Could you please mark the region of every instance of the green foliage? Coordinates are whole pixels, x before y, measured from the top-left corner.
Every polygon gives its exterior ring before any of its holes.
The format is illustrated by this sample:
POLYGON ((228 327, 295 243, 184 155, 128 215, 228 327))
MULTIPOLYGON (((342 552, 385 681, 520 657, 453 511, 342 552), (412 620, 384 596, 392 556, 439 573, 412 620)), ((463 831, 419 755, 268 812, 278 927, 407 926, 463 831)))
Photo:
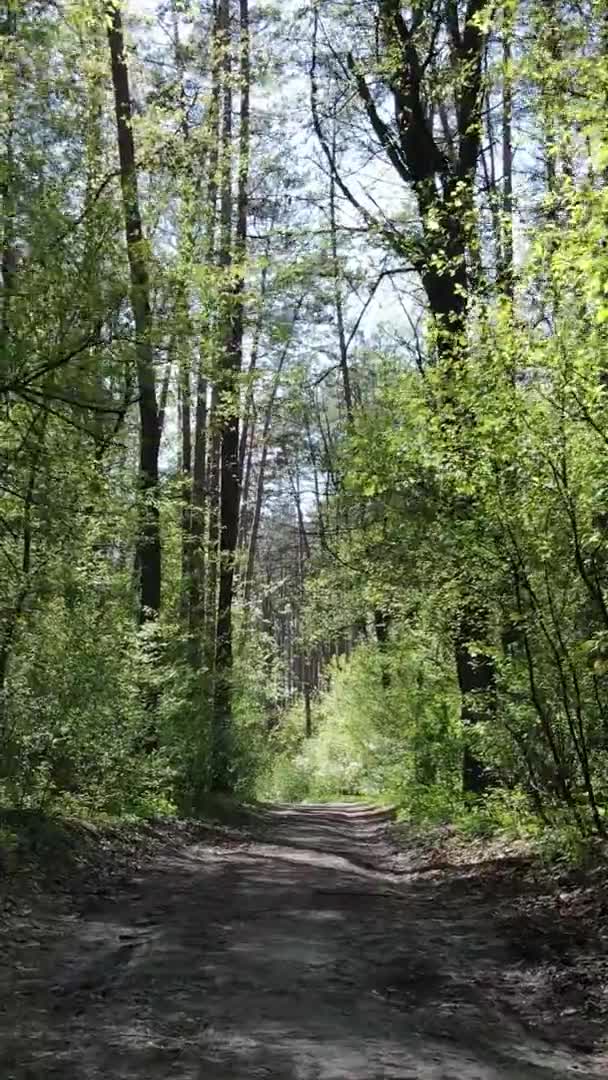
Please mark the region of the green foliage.
MULTIPOLYGON (((0 409, 0 801, 24 811, 122 815, 201 810, 208 800, 214 744, 213 698, 227 673, 216 671, 217 558, 214 475, 218 434, 237 406, 247 414, 251 444, 249 499, 243 498, 232 613, 228 782, 236 795, 299 799, 341 796, 391 799, 408 820, 455 821, 463 830, 561 838, 569 849, 605 830, 608 801, 608 334, 608 290, 605 12, 599 3, 578 9, 532 3, 524 18, 512 1, 482 11, 483 137, 491 159, 449 175, 466 134, 452 129, 459 96, 476 68, 440 44, 451 36, 441 4, 424 14, 407 50, 422 49, 422 97, 444 128, 425 185, 407 183, 408 168, 397 169, 399 211, 366 194, 358 231, 333 211, 286 154, 288 125, 249 147, 256 222, 244 261, 210 249, 213 214, 228 209, 229 191, 216 191, 218 207, 202 205, 227 170, 242 176, 228 146, 214 146, 206 15, 175 8, 175 41, 127 51, 129 63, 142 65, 134 123, 144 239, 138 247, 149 278, 150 343, 159 399, 166 394, 160 482, 151 500, 162 525, 162 614, 155 626, 137 627, 138 486, 137 359, 104 23, 96 4, 76 0, 58 8, 10 4, 2 30, 0 409), (531 191, 494 182, 495 161, 511 94, 531 191), (240 294, 245 298, 245 348, 256 362, 226 391, 223 315, 240 294), (402 270, 415 270, 423 287, 458 281, 450 316, 424 311, 400 283, 402 270), (459 692, 456 676, 465 645, 474 672, 486 659, 493 680, 476 699, 477 723, 461 724, 476 691, 459 692), (410 338, 382 329, 373 307, 384 302, 389 281, 403 305, 410 338), (208 406, 205 482, 192 508, 195 418, 208 406), (464 748, 478 760, 485 790, 472 800, 461 793, 464 748), (264 497, 252 581, 244 580, 259 478, 264 497), (374 281, 376 244, 392 252, 374 281), (307 739, 304 695, 312 690, 312 734, 307 739), (528 17, 535 33, 522 50, 519 34, 528 17), (219 175, 204 175, 219 150, 219 175), (197 579, 197 609, 188 588, 197 579)), ((350 6, 327 4, 323 39, 337 26, 371 97, 366 108, 350 75, 318 57, 319 102, 336 103, 335 164, 348 180, 371 147, 358 137, 378 93, 393 94, 396 71, 410 64, 399 41, 366 10, 354 26, 350 6)), ((257 40, 269 31, 256 19, 254 62, 270 73, 286 61, 257 40)), ((383 146, 407 157, 405 127, 383 146)), ((371 138, 390 121, 384 100, 371 138)))
POLYGON ((268 737, 269 720, 276 703, 278 672, 273 642, 266 635, 244 625, 241 633, 237 632, 238 649, 233 670, 233 720, 232 765, 234 777, 234 792, 236 796, 246 799, 254 795, 257 777, 263 768, 268 754, 268 737))
POLYGON ((82 600, 67 605, 64 598, 55 597, 40 610, 21 637, 19 650, 12 667, 5 700, 1 752, 0 799, 18 807, 43 809, 59 805, 75 814, 136 814, 167 809, 168 765, 162 754, 147 753, 144 745, 149 724, 141 689, 147 677, 147 660, 131 623, 115 600, 108 599, 101 609, 82 600))
POLYGON ((314 703, 313 738, 305 739, 302 703, 292 706, 273 732, 274 755, 269 769, 260 782, 260 792, 269 797, 296 799, 362 795, 394 801, 412 817, 426 820, 441 817, 459 800, 461 743, 459 730, 458 701, 451 671, 431 637, 406 632, 383 653, 374 645, 360 645, 348 659, 336 660, 329 670, 330 690, 314 703))

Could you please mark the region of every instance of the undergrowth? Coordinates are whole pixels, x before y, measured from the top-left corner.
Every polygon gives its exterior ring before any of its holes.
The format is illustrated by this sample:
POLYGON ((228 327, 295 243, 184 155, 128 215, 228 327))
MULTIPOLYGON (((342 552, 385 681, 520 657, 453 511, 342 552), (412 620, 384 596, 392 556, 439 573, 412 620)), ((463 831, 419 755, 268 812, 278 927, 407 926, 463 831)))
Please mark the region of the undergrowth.
POLYGON ((451 671, 450 658, 442 655, 433 637, 417 637, 409 633, 389 643, 381 653, 374 644, 362 644, 348 656, 334 661, 329 674, 329 689, 313 701, 311 737, 306 737, 303 702, 295 702, 284 714, 272 734, 273 752, 258 781, 257 793, 262 798, 300 802, 358 800, 395 806, 398 820, 428 829, 448 825, 465 839, 497 837, 524 840, 548 860, 562 857, 575 862, 583 861, 596 843, 579 810, 577 821, 560 802, 546 800, 541 815, 530 791, 501 763, 495 735, 479 725, 476 748, 488 766, 488 787, 476 797, 463 792, 462 778, 463 737, 460 719, 460 699, 451 671))

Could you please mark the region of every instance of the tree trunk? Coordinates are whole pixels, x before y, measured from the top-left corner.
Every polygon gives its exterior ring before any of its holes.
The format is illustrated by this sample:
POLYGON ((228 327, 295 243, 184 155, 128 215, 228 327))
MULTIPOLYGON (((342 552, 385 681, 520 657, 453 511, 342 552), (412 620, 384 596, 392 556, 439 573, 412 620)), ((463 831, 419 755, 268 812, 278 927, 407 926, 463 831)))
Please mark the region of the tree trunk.
POLYGON ((13 148, 15 119, 14 108, 15 80, 16 76, 13 66, 14 59, 11 48, 17 32, 17 5, 9 2, 1 29, 0 40, 3 47, 5 68, 4 91, 4 141, 2 171, 2 181, 0 187, 2 223, 0 254, 0 268, 2 279, 0 298, 0 374, 2 382, 9 382, 12 375, 9 357, 10 311, 14 290, 16 266, 15 237, 14 146, 13 148))
POLYGON ((34 537, 32 519, 35 503, 35 493, 40 461, 43 453, 48 415, 41 410, 32 426, 32 435, 36 441, 33 446, 28 482, 23 501, 23 510, 20 570, 20 584, 12 608, 3 615, 0 642, 0 738, 1 738, 6 716, 6 685, 10 659, 14 640, 24 608, 32 587, 32 548, 34 537))
POLYGON ((247 562, 245 572, 243 592, 243 599, 245 608, 250 600, 263 500, 270 431, 275 403, 280 384, 283 369, 289 350, 291 338, 303 300, 301 297, 296 306, 289 339, 282 350, 274 376, 270 394, 268 400, 265 415, 261 439, 262 450, 259 464, 253 517, 249 536, 247 562))
MULTIPOLYGON (((206 344, 210 345, 214 332, 211 315, 208 311, 206 321, 207 342, 202 342, 197 364, 190 529, 189 618, 190 654, 194 670, 200 670, 203 656, 203 643, 209 610, 209 583, 206 566, 215 567, 215 552, 206 547, 206 534, 212 542, 213 536, 217 471, 213 463, 213 434, 208 429, 208 413, 207 404, 208 388, 203 351, 206 344)), ((211 47, 211 94, 207 120, 210 147, 207 165, 208 170, 206 200, 204 211, 205 228, 204 260, 210 268, 215 262, 218 188, 217 174, 219 157, 220 127, 220 83, 221 43, 219 39, 219 13, 215 7, 211 47)), ((215 620, 215 599, 210 611, 215 620)), ((216 631, 213 622, 211 638, 216 631)), ((212 406, 211 417, 215 414, 212 406)))
POLYGON ((241 485, 239 515, 239 531, 237 544, 239 551, 243 549, 251 530, 252 516, 249 500, 253 470, 253 454, 256 442, 256 424, 255 403, 252 403, 247 428, 248 439, 241 478, 241 485))
POLYGON ((508 13, 505 8, 503 31, 502 29, 503 63, 502 125, 502 153, 503 175, 501 264, 500 284, 505 295, 512 304, 514 291, 513 242, 513 163, 512 130, 513 98, 511 65, 512 61, 512 46, 511 41, 513 12, 508 13))
POLYGON ((152 341, 152 322, 149 279, 139 202, 133 133, 132 111, 121 14, 118 6, 112 2, 108 7, 108 35, 114 96, 123 211, 131 288, 131 302, 135 326, 136 344, 135 348, 139 400, 140 432, 139 483, 141 501, 139 530, 136 553, 140 597, 139 618, 141 623, 158 616, 161 602, 161 545, 158 500, 158 459, 160 438, 152 341))
POLYGON ((263 322, 268 266, 264 264, 261 275, 258 313, 254 324, 248 373, 248 383, 246 392, 239 444, 239 467, 240 491, 238 548, 242 549, 248 532, 249 496, 253 447, 255 439, 255 395, 253 378, 257 367, 259 345, 263 322))
POLYGON ((189 595, 188 612, 192 662, 195 669, 199 670, 202 658, 201 647, 202 643, 201 639, 205 621, 205 590, 206 586, 205 573, 206 564, 205 553, 205 515, 207 472, 207 383, 202 370, 201 358, 199 356, 196 390, 191 502, 189 527, 188 588, 189 595))
POLYGON ((179 420, 181 433, 181 465, 182 483, 181 500, 182 504, 181 523, 181 565, 180 612, 183 623, 187 623, 189 619, 190 581, 192 573, 192 439, 191 408, 191 360, 189 352, 186 357, 180 356, 180 368, 178 375, 179 420))
POLYGON ((305 720, 305 737, 308 739, 312 737, 312 720, 311 695, 309 662, 305 662, 305 671, 303 691, 305 720))
POLYGON ((221 387, 223 396, 220 459, 219 583, 216 633, 214 723, 212 774, 214 788, 231 788, 230 750, 232 715, 232 680, 233 646, 232 612, 235 589, 235 556, 238 540, 240 493, 240 471, 238 378, 242 365, 244 318, 244 291, 247 245, 248 197, 250 142, 250 40, 248 0, 239 0, 240 30, 239 71, 240 107, 239 150, 237 179, 236 233, 233 251, 231 247, 232 206, 232 163, 230 8, 229 0, 220 0, 221 24, 226 37, 224 60, 224 99, 222 197, 222 243, 221 264, 227 271, 232 270, 233 286, 228 296, 228 309, 224 316, 226 337, 223 349, 221 387))
POLYGON ((487 787, 488 775, 469 743, 468 738, 471 727, 483 720, 494 720, 496 712, 496 674, 493 658, 487 654, 471 648, 471 643, 480 637, 484 640, 486 629, 486 612, 469 601, 459 617, 455 643, 455 652, 458 683, 462 697, 461 719, 464 733, 463 790, 478 794, 487 787))
MULTIPOLYGON (((219 545, 219 580, 215 645, 215 674, 211 777, 214 790, 230 790, 232 786, 231 753, 233 636, 232 631, 232 607, 234 592, 234 558, 238 536, 239 490, 239 429, 237 376, 240 366, 242 339, 242 320, 241 297, 228 285, 233 267, 232 222, 233 207, 232 184, 232 59, 230 0, 220 0, 219 17, 223 54, 223 107, 221 177, 221 230, 220 263, 224 296, 221 324, 221 368, 218 378, 218 410, 216 414, 220 444, 219 545)), ((242 260, 245 237, 243 233, 242 208, 240 201, 237 210, 238 222, 237 249, 242 260)))
POLYGON ((215 670, 219 565, 219 526, 220 504, 220 438, 218 413, 219 409, 217 385, 213 385, 211 391, 208 431, 207 478, 208 523, 207 532, 207 570, 205 584, 205 618, 211 670, 215 670))
MULTIPOLYGON (((352 424, 354 411, 348 357, 348 348, 346 338, 341 276, 338 255, 337 226, 336 213, 336 185, 335 176, 332 170, 329 179, 329 203, 332 271, 334 287, 334 302, 338 335, 339 364, 343 387, 345 408, 348 425, 352 424)), ((332 149, 334 157, 336 153, 336 127, 334 118, 332 149)))

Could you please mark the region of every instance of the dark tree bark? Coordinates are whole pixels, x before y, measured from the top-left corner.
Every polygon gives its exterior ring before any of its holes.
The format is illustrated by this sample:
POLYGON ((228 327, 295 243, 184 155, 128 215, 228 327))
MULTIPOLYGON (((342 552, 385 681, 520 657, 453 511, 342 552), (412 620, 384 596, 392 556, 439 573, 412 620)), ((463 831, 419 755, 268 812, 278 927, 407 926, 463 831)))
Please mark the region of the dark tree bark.
POLYGON ((194 442, 192 464, 192 488, 189 527, 188 589, 189 595, 188 605, 189 627, 193 665, 198 671, 201 661, 201 642, 205 621, 206 562, 205 555, 205 519, 207 468, 207 381, 203 372, 201 359, 199 356, 196 389, 194 425, 194 442))
POLYGON ((387 668, 385 656, 386 648, 389 639, 390 621, 390 617, 386 611, 378 609, 373 612, 374 629, 379 650, 381 665, 381 677, 383 689, 387 689, 390 685, 390 674, 387 668))
POLYGON ((131 299, 136 335, 136 360, 140 423, 139 481, 141 506, 136 558, 140 589, 139 617, 141 622, 158 617, 161 601, 161 546, 158 502, 158 464, 160 429, 156 394, 149 278, 139 202, 137 173, 133 133, 131 99, 121 14, 118 5, 112 2, 108 7, 108 35, 114 96, 123 211, 131 287, 131 299))
MULTIPOLYGON (((205 345, 210 346, 214 336, 213 317, 209 311, 205 320, 206 342, 202 343, 197 365, 195 397, 194 435, 190 527, 189 627, 192 665, 196 671, 200 670, 203 656, 203 642, 210 612, 212 617, 211 636, 214 642, 215 626, 215 580, 210 584, 207 569, 214 575, 216 566, 217 496, 217 455, 214 456, 215 442, 210 428, 207 404, 208 390, 204 352, 205 345)), ((220 92, 221 43, 219 33, 219 14, 215 6, 211 47, 211 92, 207 120, 209 151, 207 162, 207 185, 205 205, 203 209, 205 228, 204 260, 211 267, 216 259, 216 244, 218 181, 217 177, 220 147, 220 92)), ((212 404, 211 417, 215 414, 212 404)))
POLYGON ((220 470, 221 436, 219 425, 219 394, 216 382, 211 389, 208 428, 207 479, 208 522, 206 551, 207 557, 207 567, 205 583, 205 621, 209 646, 209 655, 210 667, 214 672, 216 659, 219 564, 220 493, 220 470))
MULTIPOLYGON (((1 214, 0 267, 1 276, 0 301, 0 382, 9 383, 12 376, 10 361, 10 312, 15 285, 16 255, 14 244, 15 237, 14 156, 14 129, 15 123, 14 100, 14 86, 15 74, 7 65, 3 107, 5 111, 2 180, 0 186, 1 214)), ((8 49, 17 32, 17 4, 7 4, 4 18, 0 27, 0 43, 8 49)))
MULTIPOLYGON (((232 237, 233 197, 232 192, 232 70, 231 15, 229 0, 220 0, 219 23, 223 48, 223 109, 221 179, 221 225, 220 266, 224 272, 225 296, 222 315, 222 334, 217 421, 219 425, 220 444, 219 563, 219 581, 216 632, 212 756, 212 785, 217 790, 230 790, 232 783, 230 744, 232 716, 232 673, 233 651, 232 612, 234 593, 234 559, 238 538, 239 504, 239 421, 237 378, 241 364, 243 321, 241 276, 244 272, 247 211, 246 187, 248 167, 240 158, 239 166, 236 240, 233 248, 232 237), (236 259, 236 283, 231 289, 227 285, 236 259)), ((241 57, 248 56, 248 25, 246 21, 241 42, 241 57)), ((245 117, 241 97, 241 121, 248 129, 248 94, 246 94, 245 117)), ((243 145, 241 137, 240 150, 242 155, 243 145)))
POLYGON ((310 669, 310 661, 306 659, 304 669, 304 677, 303 692, 305 720, 305 737, 308 739, 312 737, 312 719, 311 696, 310 669))
POLYGON ((191 411, 191 359, 189 353, 185 356, 180 357, 180 369, 178 373, 178 394, 179 422, 181 437, 182 510, 181 533, 181 579, 180 612, 183 622, 187 621, 189 616, 190 582, 192 571, 192 539, 191 532, 192 510, 192 434, 191 411))
POLYGON ((503 64, 502 113, 502 154, 503 176, 502 207, 502 230, 500 284, 506 297, 512 302, 514 294, 513 236, 513 157, 512 134, 513 102, 512 73, 511 69, 512 57, 512 46, 511 42, 512 32, 511 20, 505 12, 502 34, 503 64))
POLYGON ((34 535, 32 518, 34 513, 36 488, 44 444, 48 414, 42 409, 32 424, 32 455, 28 481, 23 500, 23 511, 21 537, 20 584, 12 607, 2 612, 2 632, 0 638, 0 737, 5 719, 5 699, 6 685, 12 648, 22 615, 32 588, 32 552, 34 535))

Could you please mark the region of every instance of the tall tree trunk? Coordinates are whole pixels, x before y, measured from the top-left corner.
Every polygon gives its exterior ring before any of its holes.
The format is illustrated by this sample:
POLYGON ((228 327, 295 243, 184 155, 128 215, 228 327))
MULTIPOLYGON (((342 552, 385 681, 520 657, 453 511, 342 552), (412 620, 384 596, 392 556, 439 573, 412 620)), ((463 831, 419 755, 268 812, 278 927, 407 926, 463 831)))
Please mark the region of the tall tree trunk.
POLYGON ((0 296, 0 375, 3 382, 9 382, 12 374, 9 367, 10 311, 14 290, 16 266, 15 238, 14 145, 14 129, 15 123, 14 100, 16 74, 12 49, 17 31, 17 5, 8 1, 1 27, 0 40, 4 56, 5 73, 4 78, 4 145, 2 149, 2 181, 0 187, 2 233, 0 244, 0 270, 2 277, 0 296))
MULTIPOLYGON (((250 531, 251 523, 251 509, 249 503, 249 499, 253 469, 253 454, 256 442, 256 421, 255 402, 252 402, 249 413, 249 421, 247 425, 247 446, 241 476, 241 487, 239 517, 239 530, 237 544, 239 551, 243 549, 250 531)), ((241 446, 243 441, 241 437, 241 446)))
POLYGON ((255 403, 254 376, 257 369, 259 346, 263 323, 268 267, 266 262, 262 269, 257 313, 252 336, 249 366, 247 374, 248 378, 239 443, 239 475, 241 488, 240 497, 239 530, 238 547, 242 546, 246 530, 246 520, 248 505, 249 484, 251 471, 251 453, 254 440, 255 416, 255 403))
MULTIPOLYGON (((192 572, 192 331, 190 311, 189 279, 195 244, 194 235, 194 220, 195 164, 190 148, 190 126, 185 85, 186 73, 185 57, 180 38, 180 11, 179 0, 171 0, 173 62, 178 76, 178 107, 184 162, 179 185, 179 206, 177 218, 177 277, 174 298, 172 345, 169 356, 170 363, 174 352, 177 364, 178 425, 180 438, 181 564, 179 607, 182 625, 189 628, 190 602, 190 587, 192 572)), ((160 416, 164 417, 168 385, 165 378, 162 386, 160 416)), ((204 157, 199 164, 200 176, 204 174, 204 157)), ((213 56, 213 34, 211 50, 213 56)))
POLYGON ((130 273, 131 297, 136 339, 135 345, 140 421, 140 452, 139 463, 140 517, 136 556, 140 590, 139 623, 156 618, 161 608, 161 545, 158 501, 158 459, 160 438, 152 341, 152 322, 149 279, 139 201, 129 80, 120 7, 112 2, 108 6, 108 35, 114 96, 123 211, 127 251, 130 273))
POLYGON ((32 433, 34 440, 28 482, 23 501, 23 512, 21 542, 20 579, 19 587, 12 607, 3 613, 0 641, 0 738, 2 737, 6 716, 6 687, 12 648, 22 614, 32 588, 32 549, 34 537, 34 531, 32 527, 32 517, 35 505, 35 497, 40 461, 43 453, 48 415, 42 410, 35 419, 32 426, 32 433))
MULTIPOLYGON (((223 390, 229 397, 228 415, 223 425, 221 448, 220 548, 220 569, 216 660, 218 677, 222 683, 218 708, 225 715, 217 720, 220 727, 230 722, 229 681, 232 659, 232 607, 234 596, 234 561, 238 543, 240 494, 246 438, 246 424, 239 441, 237 378, 242 368, 245 301, 245 280, 247 249, 248 199, 250 160, 250 35, 248 0, 239 0, 239 90, 240 100, 236 219, 234 247, 229 259, 227 249, 223 262, 232 267, 233 282, 226 319, 227 339, 223 359, 223 390)), ((251 352, 250 375, 255 368, 262 314, 260 310, 251 352)), ((232 211, 230 162, 228 159, 224 189, 226 199, 230 193, 230 225, 232 211)), ((262 273, 261 304, 264 297, 266 274, 265 268, 262 273)), ((224 228, 228 223, 228 208, 223 215, 224 228)))
POLYGON ((182 505, 181 524, 181 573, 180 614, 184 624, 189 620, 190 580, 192 572, 192 537, 191 533, 192 513, 192 446, 190 353, 185 357, 180 356, 180 369, 178 373, 178 381, 179 421, 181 436, 182 505))
MULTIPOLYGON (((215 493, 217 472, 212 465, 213 437, 208 428, 208 385, 204 352, 211 347, 215 331, 211 312, 206 312, 204 336, 198 358, 195 395, 194 439, 190 527, 189 626, 191 659, 195 670, 200 670, 203 656, 203 645, 209 612, 209 583, 206 566, 215 567, 215 553, 210 544, 206 549, 206 539, 215 527, 215 493)), ((217 175, 220 149, 220 92, 221 43, 219 32, 219 12, 214 5, 211 50, 211 94, 207 120, 209 143, 206 201, 204 212, 205 227, 204 260, 208 267, 213 267, 216 255, 218 179, 217 175)), ((215 599, 210 609, 215 620, 215 599)), ((216 633, 213 622, 211 637, 216 633)))
POLYGON ((502 32, 503 66, 502 111, 502 153, 503 175, 502 206, 501 278, 500 283, 505 296, 512 302, 514 293, 513 238, 513 158, 512 135, 513 99, 512 76, 512 26, 513 12, 505 9, 502 32))
POLYGON ((305 725, 305 738, 312 738, 312 720, 311 697, 310 662, 307 658, 305 662, 303 693, 304 703, 305 725))
MULTIPOLYGON (((343 296, 340 265, 338 255, 337 223, 336 214, 336 182, 334 174, 331 170, 329 180, 329 205, 332 271, 334 290, 334 304, 336 316, 336 323, 338 334, 339 364, 343 387, 345 408, 348 425, 352 425, 354 410, 348 356, 348 349, 345 329, 343 296)), ((332 136, 332 153, 335 159, 336 151, 336 123, 334 118, 334 124, 332 136)))
POLYGON ((313 473, 313 484, 315 499, 316 519, 319 541, 324 550, 326 547, 325 524, 319 479, 319 471, 318 452, 313 441, 309 416, 306 410, 303 419, 306 436, 308 451, 313 473))
POLYGON ((243 419, 239 447, 239 468, 241 479, 244 474, 244 465, 248 440, 248 424, 253 410, 255 397, 254 388, 254 377, 257 367, 260 340, 264 321, 264 305, 267 287, 268 265, 265 263, 262 269, 260 281, 260 290, 257 305, 258 309, 252 334, 250 358, 247 374, 248 378, 243 415, 243 419))
MULTIPOLYGON (((230 0, 220 0, 219 13, 223 53, 222 75, 223 81, 223 121, 222 126, 220 256, 223 295, 221 329, 221 367, 218 377, 218 408, 215 417, 220 439, 219 554, 219 578, 215 654, 215 675, 211 775, 212 785, 216 790, 229 790, 232 785, 230 744, 232 719, 232 670, 233 654, 232 607, 234 592, 234 558, 238 536, 239 489, 239 430, 237 376, 240 366, 242 335, 241 299, 229 285, 233 263, 232 228, 233 204, 232 181, 232 56, 230 0)), ((243 224, 239 217, 237 224, 239 232, 237 244, 246 240, 241 233, 243 224)), ((243 207, 237 205, 237 218, 243 207)))
POLYGON ((240 0, 239 6, 240 26, 239 71, 240 110, 239 123, 239 148, 237 178, 237 213, 234 252, 235 282, 232 321, 231 349, 235 356, 234 364, 240 372, 242 365, 242 357, 245 307, 244 297, 247 245, 250 157, 250 83, 251 79, 250 58, 250 36, 248 0, 240 0))
POLYGON ((311 554, 309 541, 306 529, 302 505, 299 468, 296 461, 295 467, 288 466, 288 471, 296 513, 298 524, 299 554, 298 561, 300 580, 301 585, 303 588, 304 564, 305 560, 310 559, 311 554))
POLYGON ((162 438, 169 396, 169 392, 173 369, 173 365, 175 346, 175 340, 172 338, 169 343, 167 352, 167 356, 160 389, 160 393, 158 409, 158 417, 159 437, 162 438))
POLYGON ((246 607, 250 599, 253 580, 263 500, 270 431, 275 403, 281 380, 284 365, 287 358, 291 339, 303 300, 301 297, 296 306, 294 317, 290 331, 290 339, 285 344, 280 356, 274 376, 266 408, 261 439, 262 450, 259 464, 253 515, 249 536, 247 558, 244 580, 243 593, 243 600, 246 607))
POLYGON ((189 544, 190 548, 188 561, 189 573, 188 582, 189 598, 188 609, 192 659, 194 668, 199 670, 202 657, 202 638, 205 622, 206 569, 205 534, 205 509, 207 501, 207 383, 202 366, 202 359, 199 354, 198 365, 194 427, 194 440, 192 478, 192 488, 189 529, 189 544))

